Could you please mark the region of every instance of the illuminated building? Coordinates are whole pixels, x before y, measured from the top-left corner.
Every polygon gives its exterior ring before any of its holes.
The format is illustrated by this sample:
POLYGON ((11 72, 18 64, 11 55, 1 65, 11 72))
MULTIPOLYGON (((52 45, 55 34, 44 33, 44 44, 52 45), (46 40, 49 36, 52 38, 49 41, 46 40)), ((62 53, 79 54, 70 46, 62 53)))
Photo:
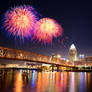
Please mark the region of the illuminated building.
POLYGON ((79 61, 85 61, 85 55, 83 54, 79 54, 79 61))
POLYGON ((85 61, 86 59, 86 63, 87 62, 91 61, 92 63, 92 56, 86 56, 85 61))
POLYGON ((69 52, 69 61, 72 62, 76 61, 77 59, 77 50, 74 44, 73 43, 70 47, 69 52))
POLYGON ((57 54, 57 58, 61 59, 59 58, 61 58, 61 54, 57 54))
POLYGON ((85 56, 84 54, 80 54, 79 57, 80 58, 82 59, 86 57, 85 56))

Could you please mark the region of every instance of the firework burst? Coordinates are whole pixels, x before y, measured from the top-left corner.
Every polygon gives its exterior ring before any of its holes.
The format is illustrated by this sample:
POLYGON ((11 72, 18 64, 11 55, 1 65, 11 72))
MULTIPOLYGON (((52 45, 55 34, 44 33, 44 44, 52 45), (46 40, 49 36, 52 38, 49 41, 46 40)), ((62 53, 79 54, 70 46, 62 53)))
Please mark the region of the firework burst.
POLYGON ((45 43, 51 43, 54 36, 56 39, 57 37, 62 35, 62 29, 60 25, 54 20, 49 18, 45 18, 41 19, 36 23, 34 31, 34 38, 37 38, 40 43, 41 41, 45 43))
POLYGON ((23 5, 25 6, 21 6, 13 8, 12 8, 5 13, 4 24, 5 29, 9 31, 8 32, 13 34, 14 36, 18 36, 24 38, 22 37, 27 37, 31 36, 32 32, 33 32, 34 24, 35 24, 37 20, 37 16, 36 18, 34 11, 35 12, 33 8, 29 6, 27 6, 23 5))

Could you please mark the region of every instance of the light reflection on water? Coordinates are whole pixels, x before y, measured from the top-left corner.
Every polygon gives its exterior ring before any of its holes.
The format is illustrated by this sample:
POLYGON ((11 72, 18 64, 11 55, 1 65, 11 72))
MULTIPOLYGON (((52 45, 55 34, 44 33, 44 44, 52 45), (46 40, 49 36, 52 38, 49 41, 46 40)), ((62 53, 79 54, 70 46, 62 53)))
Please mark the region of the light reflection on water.
POLYGON ((90 72, 91 73, 83 72, 43 72, 29 71, 25 73, 24 73, 21 71, 9 71, 1 76, 0 77, 0 92, 92 92, 92 86, 91 88, 92 82, 92 73, 90 72))
POLYGON ((23 90, 23 85, 22 74, 20 73, 16 73, 15 77, 14 88, 14 92, 22 92, 23 90))

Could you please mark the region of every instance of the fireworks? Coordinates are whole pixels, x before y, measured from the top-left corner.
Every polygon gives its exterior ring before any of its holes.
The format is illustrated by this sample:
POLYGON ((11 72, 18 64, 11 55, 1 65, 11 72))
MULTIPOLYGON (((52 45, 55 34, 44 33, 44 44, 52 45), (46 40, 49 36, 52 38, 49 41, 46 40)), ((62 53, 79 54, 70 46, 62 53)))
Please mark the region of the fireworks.
POLYGON ((48 43, 52 42, 53 37, 57 38, 57 37, 62 35, 62 29, 60 25, 54 20, 49 18, 44 18, 42 19, 41 19, 37 22, 35 26, 34 33, 35 34, 34 37, 38 39, 39 42, 43 41, 44 43, 48 43))
POLYGON ((36 18, 34 11, 35 12, 33 8, 29 6, 27 6, 23 5, 25 6, 21 6, 13 8, 12 8, 8 11, 5 13, 4 26, 6 29, 7 31, 8 29, 8 32, 13 34, 15 36, 23 37, 27 37, 31 36, 31 35, 33 32, 34 24, 35 24, 37 20, 37 16, 36 18))
POLYGON ((31 37, 31 40, 37 39, 39 41, 37 42, 51 43, 53 39, 53 38, 57 38, 57 37, 62 35, 62 29, 60 25, 53 19, 47 18, 39 19, 41 20, 37 21, 37 16, 36 18, 37 13, 32 7, 24 5, 25 6, 21 6, 13 8, 12 8, 5 13, 4 20, 4 27, 7 31, 15 36, 21 37, 22 38, 27 37, 31 37))

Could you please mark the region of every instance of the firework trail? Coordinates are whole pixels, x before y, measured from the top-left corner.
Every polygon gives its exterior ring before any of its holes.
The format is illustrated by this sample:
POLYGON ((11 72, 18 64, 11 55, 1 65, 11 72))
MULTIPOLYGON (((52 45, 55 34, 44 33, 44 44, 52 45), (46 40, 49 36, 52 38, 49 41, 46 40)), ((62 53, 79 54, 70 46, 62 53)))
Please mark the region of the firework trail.
POLYGON ((34 30, 34 38, 38 39, 39 42, 50 43, 52 42, 53 37, 57 38, 57 37, 62 35, 62 29, 60 25, 54 20, 49 18, 42 18, 44 19, 40 19, 36 24, 34 30))
POLYGON ((69 38, 68 37, 64 37, 63 39, 62 37, 61 43, 64 47, 65 49, 67 47, 65 43, 69 38))
POLYGON ((14 36, 18 36, 24 38, 25 37, 29 37, 33 34, 34 24, 36 23, 37 19, 36 14, 33 12, 35 12, 33 8, 29 6, 23 5, 25 6, 21 6, 13 8, 12 8, 5 13, 4 20, 4 27, 7 31, 8 29, 8 32, 13 34, 14 36))

